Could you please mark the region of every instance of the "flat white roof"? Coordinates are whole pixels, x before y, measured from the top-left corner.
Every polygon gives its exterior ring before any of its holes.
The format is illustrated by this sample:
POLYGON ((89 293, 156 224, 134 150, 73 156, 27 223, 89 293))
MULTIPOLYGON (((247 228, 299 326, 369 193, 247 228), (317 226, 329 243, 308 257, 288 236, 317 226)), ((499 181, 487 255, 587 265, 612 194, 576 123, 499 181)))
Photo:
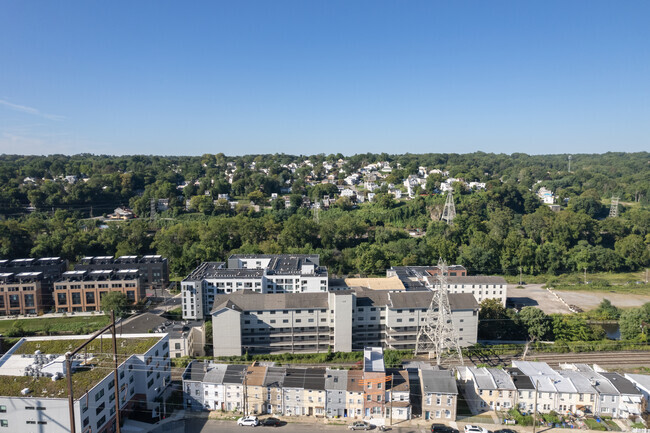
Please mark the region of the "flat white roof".
POLYGON ((26 277, 37 276, 42 274, 42 272, 23 272, 16 275, 19 277, 26 277))
POLYGON ((385 372, 384 360, 383 355, 383 349, 380 347, 370 347, 364 349, 364 371, 369 372, 385 372))
POLYGON ((67 271, 62 274, 65 276, 83 275, 88 271, 84 270, 75 270, 71 271, 67 271))

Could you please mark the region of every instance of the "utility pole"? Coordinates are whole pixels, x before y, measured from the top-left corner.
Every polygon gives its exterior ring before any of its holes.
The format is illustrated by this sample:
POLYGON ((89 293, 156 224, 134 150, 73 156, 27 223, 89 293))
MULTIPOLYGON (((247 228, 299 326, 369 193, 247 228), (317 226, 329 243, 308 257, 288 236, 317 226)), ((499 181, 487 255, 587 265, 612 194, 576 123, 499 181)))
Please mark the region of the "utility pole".
POLYGON ((584 283, 586 286, 587 282, 587 280, 586 273, 587 269, 585 266, 584 271, 584 283))
POLYGON ((244 404, 243 411, 245 416, 249 415, 248 414, 248 406, 247 385, 247 370, 248 369, 244 370, 243 384, 244 390, 243 388, 244 404))
MULTIPOLYGON (((87 340, 74 350, 65 354, 65 360, 66 374, 68 393, 68 398, 70 421, 70 433, 76 433, 76 428, 74 408, 74 402, 72 372, 72 363, 75 355, 82 350, 93 341, 99 337, 101 346, 102 342, 102 334, 110 329, 112 332, 113 347, 114 365, 115 398, 116 420, 116 432, 121 433, 120 421, 119 384, 117 353, 117 348, 114 311, 111 315, 112 322, 96 332, 87 340)), ((100 353, 103 353, 103 349, 100 348, 100 353)))
POLYGON ((519 266, 519 277, 520 275, 519 282, 520 287, 522 284, 522 268, 523 267, 519 266))
POLYGON ((569 155, 568 158, 568 173, 571 173, 571 165, 572 155, 569 155))
POLYGON ((648 269, 646 269, 645 276, 645 282, 647 285, 648 281, 648 269))
POLYGON ((389 426, 393 427, 392 426, 392 422, 393 408, 392 402, 393 404, 393 391, 394 379, 394 375, 391 375, 391 379, 390 398, 390 405, 389 422, 389 426))
POLYGON ((539 390, 539 379, 537 379, 536 382, 535 397, 534 402, 534 406, 533 425, 533 433, 536 433, 536 428, 537 408, 537 401, 539 390))
POLYGON ((121 432, 120 424, 121 420, 119 402, 119 386, 118 365, 117 348, 116 335, 116 331, 115 312, 113 309, 111 312, 111 321, 112 325, 111 327, 113 347, 114 371, 114 390, 116 402, 116 432, 119 433, 121 432))

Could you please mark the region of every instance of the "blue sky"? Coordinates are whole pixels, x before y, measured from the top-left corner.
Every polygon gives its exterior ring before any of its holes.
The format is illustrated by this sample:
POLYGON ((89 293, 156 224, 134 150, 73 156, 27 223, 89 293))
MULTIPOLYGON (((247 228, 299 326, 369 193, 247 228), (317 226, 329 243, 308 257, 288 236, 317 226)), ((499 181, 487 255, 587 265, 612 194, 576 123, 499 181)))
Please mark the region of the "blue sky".
POLYGON ((292 154, 386 152, 472 152, 579 153, 650 150, 650 2, 644 1, 379 1, 163 1, 7 0, 0 2, 0 153, 201 154, 223 152, 229 155, 284 152, 292 154))

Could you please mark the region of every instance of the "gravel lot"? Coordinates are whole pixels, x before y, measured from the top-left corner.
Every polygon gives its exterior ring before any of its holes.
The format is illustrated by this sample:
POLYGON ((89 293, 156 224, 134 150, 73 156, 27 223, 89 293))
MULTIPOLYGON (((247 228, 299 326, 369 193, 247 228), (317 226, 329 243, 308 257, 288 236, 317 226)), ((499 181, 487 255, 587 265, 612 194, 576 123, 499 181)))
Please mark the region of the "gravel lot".
MULTIPOLYGON (((569 304, 578 306, 586 311, 597 307, 604 298, 609 299, 615 306, 625 308, 638 307, 650 301, 650 295, 623 294, 604 292, 572 291, 554 291, 569 304)), ((519 289, 514 285, 508 285, 508 302, 517 304, 519 306, 527 306, 529 305, 538 307, 548 314, 557 313, 568 313, 570 312, 563 303, 558 300, 544 288, 542 284, 527 284, 524 289, 519 289)))

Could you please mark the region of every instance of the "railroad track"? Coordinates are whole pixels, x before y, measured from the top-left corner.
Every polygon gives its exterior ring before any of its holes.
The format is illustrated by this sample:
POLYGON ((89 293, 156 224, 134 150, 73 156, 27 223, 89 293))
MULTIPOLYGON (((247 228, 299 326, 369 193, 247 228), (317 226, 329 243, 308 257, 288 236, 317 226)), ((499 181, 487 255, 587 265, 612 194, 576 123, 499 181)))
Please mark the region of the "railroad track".
MULTIPOLYGON (((556 353, 529 353, 525 359, 529 361, 536 361, 545 362, 552 366, 556 366, 562 363, 575 363, 598 364, 602 366, 615 367, 619 366, 624 367, 628 367, 641 366, 650 367, 650 352, 646 351, 623 351, 619 352, 590 352, 564 353, 560 354, 556 353)), ((521 360, 521 355, 493 355, 481 357, 470 357, 465 363, 477 364, 500 365, 508 365, 514 360, 521 360)))

